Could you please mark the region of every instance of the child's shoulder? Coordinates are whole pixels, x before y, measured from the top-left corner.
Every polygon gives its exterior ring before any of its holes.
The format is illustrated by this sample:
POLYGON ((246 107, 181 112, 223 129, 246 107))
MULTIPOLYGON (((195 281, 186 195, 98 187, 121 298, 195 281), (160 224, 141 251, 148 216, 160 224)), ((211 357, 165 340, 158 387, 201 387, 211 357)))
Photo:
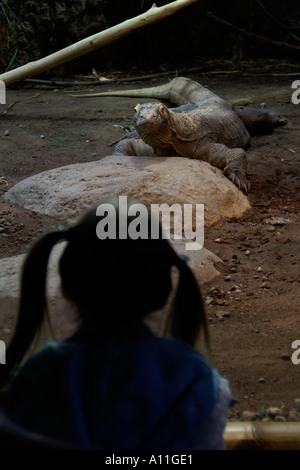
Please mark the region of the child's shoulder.
POLYGON ((174 362, 177 367, 184 366, 186 370, 188 367, 195 368, 200 368, 204 370, 210 371, 211 367, 208 362, 202 354, 198 351, 192 347, 178 339, 170 337, 155 337, 157 353, 165 356, 169 360, 174 362))

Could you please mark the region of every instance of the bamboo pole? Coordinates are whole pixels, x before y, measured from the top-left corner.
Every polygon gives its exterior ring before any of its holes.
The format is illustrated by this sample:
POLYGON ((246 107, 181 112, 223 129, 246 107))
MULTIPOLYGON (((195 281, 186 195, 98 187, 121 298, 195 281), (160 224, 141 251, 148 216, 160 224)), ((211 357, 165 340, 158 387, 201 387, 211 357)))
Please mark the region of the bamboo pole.
POLYGON ((93 35, 50 55, 36 61, 30 62, 20 67, 7 72, 0 75, 0 79, 7 85, 11 84, 29 77, 35 76, 45 71, 106 45, 111 42, 123 37, 145 26, 170 16, 182 8, 194 3, 199 0, 177 0, 162 7, 158 7, 154 4, 147 12, 93 35))
POLYGON ((300 422, 228 422, 223 436, 228 450, 300 450, 300 422))

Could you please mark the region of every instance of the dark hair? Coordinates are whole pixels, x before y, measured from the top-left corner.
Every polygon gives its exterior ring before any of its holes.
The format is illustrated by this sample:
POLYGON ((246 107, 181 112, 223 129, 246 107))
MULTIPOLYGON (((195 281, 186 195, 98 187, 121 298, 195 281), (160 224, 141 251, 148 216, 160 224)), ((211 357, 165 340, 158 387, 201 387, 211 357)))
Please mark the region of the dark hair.
MULTIPOLYGON (((97 206, 90 209, 75 224, 66 227, 62 225, 46 234, 35 242, 25 260, 22 273, 20 302, 17 322, 13 337, 7 349, 7 364, 0 371, 0 386, 5 381, 10 373, 23 359, 47 316, 46 283, 48 263, 52 248, 60 241, 66 240, 67 244, 60 259, 59 268, 63 292, 77 307, 84 326, 91 332, 98 332, 102 338, 112 334, 117 327, 129 326, 141 321, 150 313, 160 309, 167 303, 172 287, 171 267, 176 266, 179 271, 179 278, 172 308, 169 314, 166 333, 187 343, 193 347, 202 331, 208 347, 209 339, 204 309, 198 284, 190 268, 177 254, 168 241, 162 235, 162 230, 159 224, 159 238, 120 239, 119 206, 117 200, 109 200, 115 209, 116 238, 99 239, 96 232, 97 225, 101 219, 96 213, 97 206)), ((147 222, 150 234, 152 219, 150 209, 147 209, 147 222)), ((127 216, 127 227, 134 218, 127 216)))

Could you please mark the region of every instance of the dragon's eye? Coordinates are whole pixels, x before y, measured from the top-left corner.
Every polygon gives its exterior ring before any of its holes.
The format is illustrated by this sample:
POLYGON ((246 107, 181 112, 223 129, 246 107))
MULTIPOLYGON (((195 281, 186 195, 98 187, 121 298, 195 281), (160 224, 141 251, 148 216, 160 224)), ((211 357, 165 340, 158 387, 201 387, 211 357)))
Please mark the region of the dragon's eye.
POLYGON ((164 109, 164 105, 163 104, 159 104, 158 107, 158 111, 161 117, 163 116, 164 109))

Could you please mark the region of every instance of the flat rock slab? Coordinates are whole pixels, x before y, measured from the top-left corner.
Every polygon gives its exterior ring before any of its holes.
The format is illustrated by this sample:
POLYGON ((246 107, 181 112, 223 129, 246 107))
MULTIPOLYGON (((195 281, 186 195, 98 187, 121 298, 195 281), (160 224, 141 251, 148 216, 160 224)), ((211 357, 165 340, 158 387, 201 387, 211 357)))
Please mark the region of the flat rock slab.
MULTIPOLYGON (((19 255, 0 259, 1 266, 0 279, 0 299, 8 295, 14 298, 18 298, 20 293, 20 283, 22 267, 26 254, 19 255)), ((48 269, 48 274, 47 278, 48 282, 47 289, 47 293, 50 297, 57 294, 59 288, 58 273, 57 267, 58 265, 58 261, 67 242, 63 242, 56 245, 52 251, 49 262, 48 269)))
MULTIPOLYGON (((219 275, 218 267, 222 265, 223 261, 216 255, 205 248, 187 252, 185 248, 186 239, 181 240, 170 240, 173 247, 178 254, 188 256, 187 262, 193 271, 200 285, 210 283, 216 279, 219 275)), ((0 299, 8 295, 14 298, 18 298, 20 293, 19 287, 22 267, 26 254, 1 259, 0 286, 0 299)), ((62 242, 53 248, 50 259, 49 264, 47 282, 47 294, 51 297, 57 295, 60 289, 60 285, 58 271, 58 264, 64 248, 67 242, 62 242)))
MULTIPOLYGON (((71 334, 76 327, 76 312, 70 303, 62 297, 60 286, 60 280, 58 272, 58 267, 59 259, 65 246, 65 241, 54 247, 50 256, 47 281, 47 298, 51 321, 51 325, 55 325, 53 332, 57 340, 61 339, 71 334)), ((25 258, 24 254, 2 259, 1 258, 0 285, 0 327, 1 339, 8 341, 13 330, 16 321, 18 306, 18 301, 20 294, 20 283, 22 267, 25 258)), ((215 281, 220 275, 218 268, 223 264, 222 260, 205 248, 188 252, 188 262, 200 286, 215 281)), ((154 318, 150 317, 149 324, 159 333, 161 319, 166 316, 168 306, 158 315, 154 314, 154 318)), ((172 245, 179 255, 183 254, 187 254, 185 247, 186 240, 171 240, 172 245)), ((178 278, 177 270, 174 270, 173 277, 175 286, 178 278)), ((30 321, 30 312, 27 320, 30 321)))
POLYGON ((33 211, 61 219, 70 219, 77 218, 85 209, 110 197, 126 196, 130 199, 135 198, 149 205, 154 204, 204 204, 205 210, 205 226, 210 226, 223 218, 241 217, 250 207, 249 199, 219 170, 204 162, 178 157, 129 157, 115 155, 106 157, 98 161, 88 163, 68 165, 34 175, 18 183, 6 193, 5 198, 8 202, 33 211))
MULTIPOLYGON (((22 268, 25 258, 25 254, 15 256, 1 259, 0 262, 1 266, 0 279, 0 329, 1 339, 8 341, 14 329, 18 311, 18 305, 20 294, 20 284, 22 268)), ((60 282, 57 268, 59 259, 65 246, 65 242, 58 244, 53 250, 49 262, 47 282, 47 301, 50 313, 51 320, 51 325, 55 325, 53 332, 56 338, 60 339, 71 334, 76 324, 76 315, 74 309, 68 301, 63 298, 60 289, 60 282)), ((30 321, 30 312, 28 312, 28 321, 30 321)))

